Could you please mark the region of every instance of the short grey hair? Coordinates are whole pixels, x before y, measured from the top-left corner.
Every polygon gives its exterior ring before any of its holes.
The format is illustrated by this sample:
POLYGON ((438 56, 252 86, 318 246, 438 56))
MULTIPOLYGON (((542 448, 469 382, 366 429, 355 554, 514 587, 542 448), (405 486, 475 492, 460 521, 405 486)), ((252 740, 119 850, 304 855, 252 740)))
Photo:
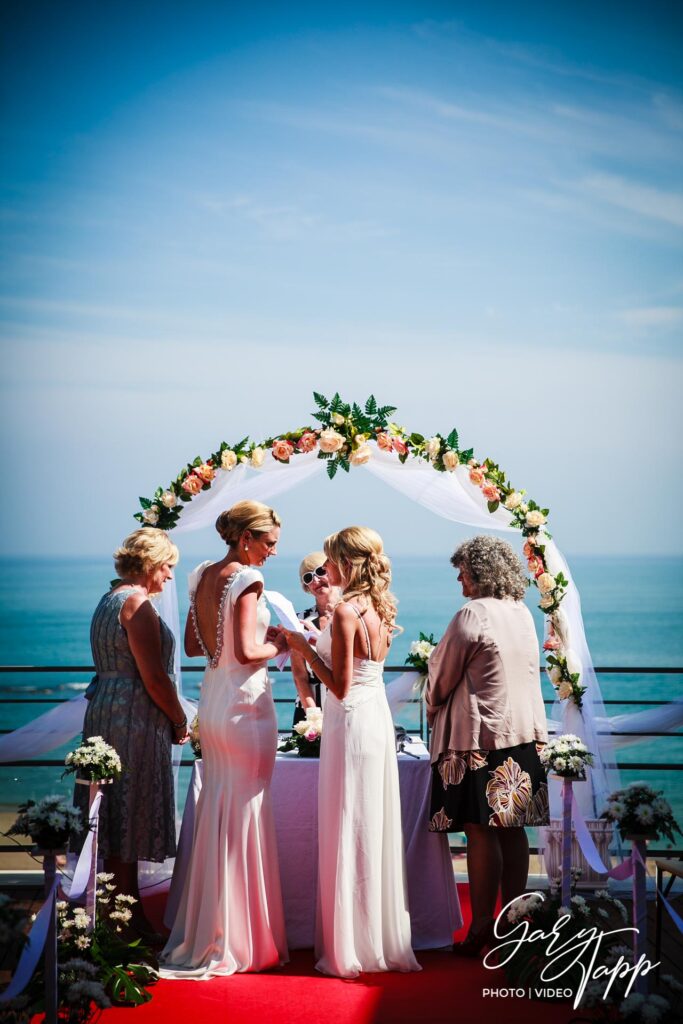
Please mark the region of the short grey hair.
POLYGON ((451 564, 458 569, 464 568, 471 577, 480 597, 491 597, 500 598, 511 597, 516 600, 523 600, 527 586, 527 580, 522 563, 510 544, 498 538, 487 536, 477 536, 459 545, 451 559, 451 564))

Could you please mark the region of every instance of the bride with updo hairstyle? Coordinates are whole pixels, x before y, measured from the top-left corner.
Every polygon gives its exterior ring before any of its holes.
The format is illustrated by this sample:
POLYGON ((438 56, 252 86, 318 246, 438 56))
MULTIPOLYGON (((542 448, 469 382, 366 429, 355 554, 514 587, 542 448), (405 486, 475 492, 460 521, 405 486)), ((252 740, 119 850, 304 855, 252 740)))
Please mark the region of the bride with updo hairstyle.
POLYGON ((383 666, 395 629, 396 601, 390 591, 391 567, 380 536, 372 529, 353 526, 328 537, 325 542, 326 568, 331 585, 342 586, 342 599, 336 607, 331 623, 322 631, 313 649, 300 633, 286 632, 290 648, 302 655, 328 691, 325 706, 318 789, 318 907, 315 950, 319 972, 352 979, 362 972, 421 970, 411 949, 411 928, 408 908, 395 734, 383 680, 383 666))
POLYGON ((287 648, 284 636, 269 628, 270 616, 263 593, 264 579, 258 568, 276 554, 281 522, 275 511, 262 503, 246 500, 221 513, 215 526, 229 548, 223 560, 202 563, 189 576, 190 607, 185 634, 185 651, 190 656, 204 655, 207 663, 198 710, 203 767, 202 788, 197 805, 193 848, 173 929, 161 957, 164 978, 197 979, 270 968, 286 962, 288 957, 270 787, 277 745, 277 720, 266 663, 287 648))

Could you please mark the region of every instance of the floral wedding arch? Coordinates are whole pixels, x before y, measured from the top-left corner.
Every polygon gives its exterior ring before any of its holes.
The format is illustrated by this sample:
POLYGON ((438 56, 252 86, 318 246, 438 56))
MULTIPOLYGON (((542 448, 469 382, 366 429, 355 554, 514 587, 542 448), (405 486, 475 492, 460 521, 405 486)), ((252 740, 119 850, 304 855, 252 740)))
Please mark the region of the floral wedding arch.
MULTIPOLYGON (((337 394, 330 400, 314 391, 316 425, 303 427, 257 442, 244 438, 234 445, 224 441, 205 459, 196 456, 166 487, 159 486, 152 497, 142 497, 135 517, 144 525, 155 526, 178 534, 211 525, 220 511, 245 498, 267 500, 324 470, 331 481, 339 471, 351 472, 362 467, 440 516, 473 527, 521 534, 531 583, 539 592, 539 606, 545 616, 546 671, 558 697, 562 729, 580 735, 591 750, 602 750, 592 774, 593 790, 584 810, 592 816, 598 814, 604 798, 618 783, 610 750, 597 738, 596 719, 605 719, 603 702, 585 638, 579 597, 567 564, 547 530, 549 511, 510 484, 500 466, 492 458, 477 459, 472 448, 461 448, 457 430, 429 437, 407 430, 390 419, 396 407, 379 405, 373 395, 362 405, 346 402, 337 394)), ((172 584, 168 584, 159 602, 159 610, 179 637, 177 595, 172 584)))

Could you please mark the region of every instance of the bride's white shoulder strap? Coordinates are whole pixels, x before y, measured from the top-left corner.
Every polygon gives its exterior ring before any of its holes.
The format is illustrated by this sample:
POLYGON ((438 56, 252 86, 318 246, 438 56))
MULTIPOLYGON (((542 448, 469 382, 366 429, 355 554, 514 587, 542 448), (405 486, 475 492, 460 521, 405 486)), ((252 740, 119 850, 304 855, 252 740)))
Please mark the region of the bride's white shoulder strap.
POLYGON ((188 590, 191 597, 195 594, 201 576, 207 567, 212 564, 211 560, 206 560, 193 569, 188 575, 188 590))

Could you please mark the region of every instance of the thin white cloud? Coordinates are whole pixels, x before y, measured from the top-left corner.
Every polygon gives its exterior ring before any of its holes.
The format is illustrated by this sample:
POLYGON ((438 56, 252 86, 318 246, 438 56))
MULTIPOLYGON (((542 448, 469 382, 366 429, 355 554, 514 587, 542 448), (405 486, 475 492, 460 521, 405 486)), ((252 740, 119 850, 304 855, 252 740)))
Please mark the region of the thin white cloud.
POLYGON ((650 306, 623 310, 618 313, 618 318, 628 326, 638 329, 668 329, 676 327, 683 322, 683 307, 667 306, 650 306))
POLYGON ((632 213, 667 223, 675 227, 683 227, 683 194, 635 183, 616 175, 593 175, 583 179, 578 185, 579 190, 595 198, 627 210, 632 213))

